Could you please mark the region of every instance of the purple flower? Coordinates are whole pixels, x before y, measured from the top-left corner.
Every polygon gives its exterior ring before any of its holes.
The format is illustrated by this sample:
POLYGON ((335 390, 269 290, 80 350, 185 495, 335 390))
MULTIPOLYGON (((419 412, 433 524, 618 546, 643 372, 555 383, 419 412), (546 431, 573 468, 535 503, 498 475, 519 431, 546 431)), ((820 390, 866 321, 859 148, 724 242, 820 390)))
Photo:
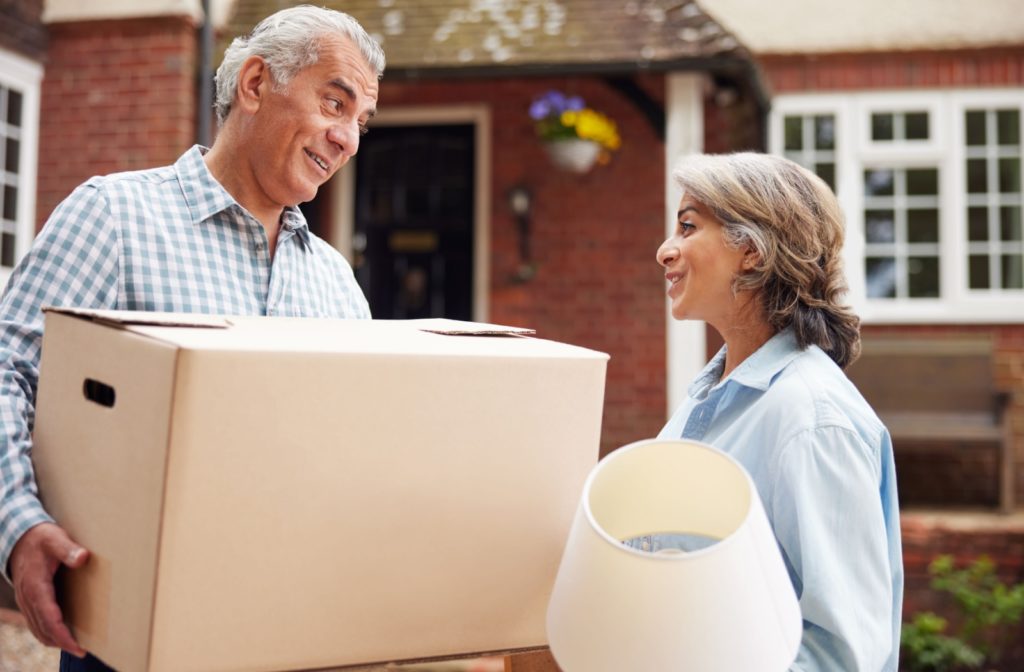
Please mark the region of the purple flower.
POLYGON ((540 98, 534 100, 530 107, 529 113, 531 118, 538 121, 545 118, 550 115, 551 111, 550 103, 547 100, 540 98))
POLYGON ((530 107, 530 117, 537 121, 553 116, 560 116, 565 110, 579 110, 585 107, 583 99, 578 96, 568 97, 556 90, 550 90, 534 99, 530 107))

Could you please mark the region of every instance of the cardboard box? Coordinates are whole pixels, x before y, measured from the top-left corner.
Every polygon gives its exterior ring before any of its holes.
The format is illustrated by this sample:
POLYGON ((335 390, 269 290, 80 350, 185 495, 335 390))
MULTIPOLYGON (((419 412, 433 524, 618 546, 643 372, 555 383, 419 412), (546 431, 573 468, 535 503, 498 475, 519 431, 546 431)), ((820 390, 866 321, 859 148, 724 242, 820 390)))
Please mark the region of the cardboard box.
POLYGON ((451 323, 279 319, 51 310, 47 313, 33 455, 44 504, 71 535, 94 553, 86 568, 68 574, 62 600, 74 634, 84 646, 112 666, 123 671, 264 670, 307 669, 523 649, 545 645, 544 612, 583 483, 598 456, 606 355, 572 346, 520 336, 440 335, 417 327, 452 327, 451 323))

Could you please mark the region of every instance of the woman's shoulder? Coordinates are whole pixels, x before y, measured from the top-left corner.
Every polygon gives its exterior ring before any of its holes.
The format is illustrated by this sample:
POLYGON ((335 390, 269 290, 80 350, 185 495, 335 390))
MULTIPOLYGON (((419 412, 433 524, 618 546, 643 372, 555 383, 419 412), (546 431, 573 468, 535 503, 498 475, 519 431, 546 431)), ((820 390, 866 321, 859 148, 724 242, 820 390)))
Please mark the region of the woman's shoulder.
POLYGON ((854 431, 872 443, 878 442, 885 429, 877 415, 839 366, 817 346, 810 346, 790 361, 786 367, 779 371, 764 396, 764 401, 794 416, 791 428, 796 431, 805 431, 821 429, 845 429, 854 431))

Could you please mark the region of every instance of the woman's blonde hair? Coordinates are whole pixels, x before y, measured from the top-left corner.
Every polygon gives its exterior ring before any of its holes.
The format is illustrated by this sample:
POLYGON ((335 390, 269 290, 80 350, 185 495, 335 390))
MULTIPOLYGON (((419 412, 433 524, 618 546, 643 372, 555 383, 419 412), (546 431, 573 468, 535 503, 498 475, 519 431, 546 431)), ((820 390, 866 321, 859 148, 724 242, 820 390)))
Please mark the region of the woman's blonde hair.
POLYGON ((672 175, 686 197, 703 204, 723 225, 726 243, 735 248, 747 247, 760 255, 756 267, 735 277, 733 291, 752 290, 757 293, 771 326, 777 331, 791 326, 801 349, 816 344, 844 369, 860 355, 859 319, 842 300, 847 289, 841 256, 845 230, 840 207, 830 188, 816 175, 786 158, 756 153, 738 153, 723 155, 696 155, 683 158, 672 175))

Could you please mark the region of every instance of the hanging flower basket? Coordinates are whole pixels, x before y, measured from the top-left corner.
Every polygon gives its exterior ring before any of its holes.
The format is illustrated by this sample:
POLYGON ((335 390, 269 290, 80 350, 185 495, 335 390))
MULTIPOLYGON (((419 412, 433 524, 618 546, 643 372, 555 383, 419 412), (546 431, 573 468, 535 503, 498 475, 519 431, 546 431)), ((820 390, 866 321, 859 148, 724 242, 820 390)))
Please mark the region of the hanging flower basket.
POLYGON ((568 97, 557 91, 550 91, 534 99, 530 109, 530 116, 534 121, 535 129, 554 165, 569 172, 586 173, 597 163, 607 163, 610 159, 610 153, 618 149, 621 142, 615 122, 603 114, 585 106, 584 101, 578 96, 568 97))
POLYGON ((580 139, 551 140, 544 144, 545 149, 553 164, 557 167, 568 172, 580 174, 588 172, 598 160, 602 150, 601 146, 596 141, 580 139))

